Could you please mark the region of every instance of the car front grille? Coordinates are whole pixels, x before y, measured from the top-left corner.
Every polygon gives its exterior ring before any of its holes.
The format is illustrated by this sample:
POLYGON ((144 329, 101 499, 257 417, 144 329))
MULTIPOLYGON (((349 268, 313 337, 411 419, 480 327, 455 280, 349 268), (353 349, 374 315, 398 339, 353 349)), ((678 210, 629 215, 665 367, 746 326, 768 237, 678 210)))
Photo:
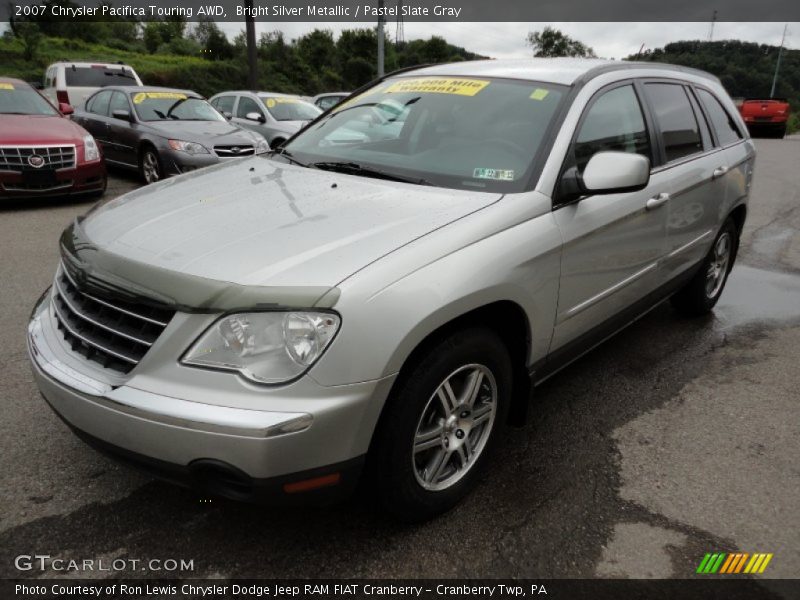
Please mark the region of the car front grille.
POLYGON ((141 360, 169 323, 176 312, 168 308, 103 298, 82 292, 62 266, 56 276, 53 299, 53 307, 59 329, 72 350, 87 359, 119 373, 129 373, 141 360))
POLYGON ((225 145, 223 146, 214 146, 215 153, 220 157, 234 157, 245 156, 254 154, 254 147, 250 145, 225 145))
MULTIPOLYGON (((52 169, 56 170, 74 168, 76 159, 76 149, 74 145, 66 146, 42 146, 32 147, 0 146, 0 170, 17 172, 28 171, 36 171, 42 169, 52 169), (43 160, 39 166, 31 165, 31 157, 39 157, 43 160)), ((38 162, 38 159, 34 158, 33 162, 38 162)))

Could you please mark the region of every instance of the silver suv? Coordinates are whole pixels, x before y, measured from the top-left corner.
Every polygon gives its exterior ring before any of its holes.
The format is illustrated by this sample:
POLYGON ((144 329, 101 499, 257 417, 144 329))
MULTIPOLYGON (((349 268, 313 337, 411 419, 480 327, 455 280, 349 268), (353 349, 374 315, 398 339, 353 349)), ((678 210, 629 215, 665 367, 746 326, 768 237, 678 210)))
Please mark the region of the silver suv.
POLYGON ((180 176, 99 205, 64 231, 55 282, 33 310, 28 339, 36 380, 47 402, 84 440, 162 477, 236 499, 322 502, 347 492, 365 477, 388 511, 405 520, 426 519, 451 507, 477 483, 505 424, 523 417, 532 387, 667 297, 685 315, 705 314, 716 304, 735 258, 752 178, 754 149, 735 107, 717 79, 701 72, 656 64, 554 59, 459 63, 394 74, 365 88, 266 157, 248 157, 180 176), (392 108, 390 119, 373 118, 382 105, 392 108))

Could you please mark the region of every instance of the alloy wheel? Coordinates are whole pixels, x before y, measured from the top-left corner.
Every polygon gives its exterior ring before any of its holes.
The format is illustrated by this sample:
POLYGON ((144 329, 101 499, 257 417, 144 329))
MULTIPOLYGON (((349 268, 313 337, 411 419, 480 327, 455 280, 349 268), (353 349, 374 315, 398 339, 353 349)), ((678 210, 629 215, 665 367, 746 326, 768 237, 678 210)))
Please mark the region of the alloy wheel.
POLYGON ((431 491, 441 491, 454 485, 470 471, 483 451, 491 434, 497 410, 497 384, 494 376, 488 368, 479 364, 470 364, 461 367, 450 374, 437 388, 426 404, 416 429, 412 453, 412 461, 416 480, 425 489, 431 491))
POLYGON ((732 249, 732 238, 728 232, 724 232, 719 237, 714 245, 712 256, 706 275, 706 294, 708 298, 715 298, 720 291, 724 283, 730 261, 732 249))

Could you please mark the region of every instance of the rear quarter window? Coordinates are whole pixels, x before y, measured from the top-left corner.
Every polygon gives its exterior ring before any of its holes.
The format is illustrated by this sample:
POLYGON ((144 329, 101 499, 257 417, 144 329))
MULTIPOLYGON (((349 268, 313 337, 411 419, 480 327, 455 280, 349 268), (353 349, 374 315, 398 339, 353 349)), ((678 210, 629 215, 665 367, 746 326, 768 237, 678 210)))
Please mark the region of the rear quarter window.
POLYGON ((697 89, 698 96, 708 114, 720 145, 725 146, 744 138, 738 128, 729 114, 714 95, 706 90, 702 89, 697 89))

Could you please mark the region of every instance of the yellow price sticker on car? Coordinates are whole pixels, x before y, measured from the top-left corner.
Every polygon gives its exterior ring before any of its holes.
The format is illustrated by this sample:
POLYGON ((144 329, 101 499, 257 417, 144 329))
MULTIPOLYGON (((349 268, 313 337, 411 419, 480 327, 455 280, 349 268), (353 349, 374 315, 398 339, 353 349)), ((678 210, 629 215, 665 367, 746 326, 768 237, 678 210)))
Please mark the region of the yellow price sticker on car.
POLYGON ((272 108, 279 104, 292 104, 299 103, 299 100, 295 98, 269 98, 264 100, 264 102, 268 108, 272 108))
POLYGON ((449 78, 422 78, 418 79, 405 79, 395 82, 386 89, 384 93, 401 93, 405 92, 424 93, 433 93, 448 94, 466 96, 474 96, 489 85, 491 81, 469 79, 449 78))
POLYGON ((545 99, 549 93, 549 91, 545 89, 537 88, 530 94, 530 98, 536 100, 540 101, 545 99))
POLYGON ((162 99, 185 100, 188 98, 185 94, 173 92, 141 92, 134 95, 133 100, 134 104, 140 104, 147 99, 162 99))
POLYGON ((13 84, 10 83, 0 82, 0 90, 13 90, 15 89, 13 85, 13 84))

